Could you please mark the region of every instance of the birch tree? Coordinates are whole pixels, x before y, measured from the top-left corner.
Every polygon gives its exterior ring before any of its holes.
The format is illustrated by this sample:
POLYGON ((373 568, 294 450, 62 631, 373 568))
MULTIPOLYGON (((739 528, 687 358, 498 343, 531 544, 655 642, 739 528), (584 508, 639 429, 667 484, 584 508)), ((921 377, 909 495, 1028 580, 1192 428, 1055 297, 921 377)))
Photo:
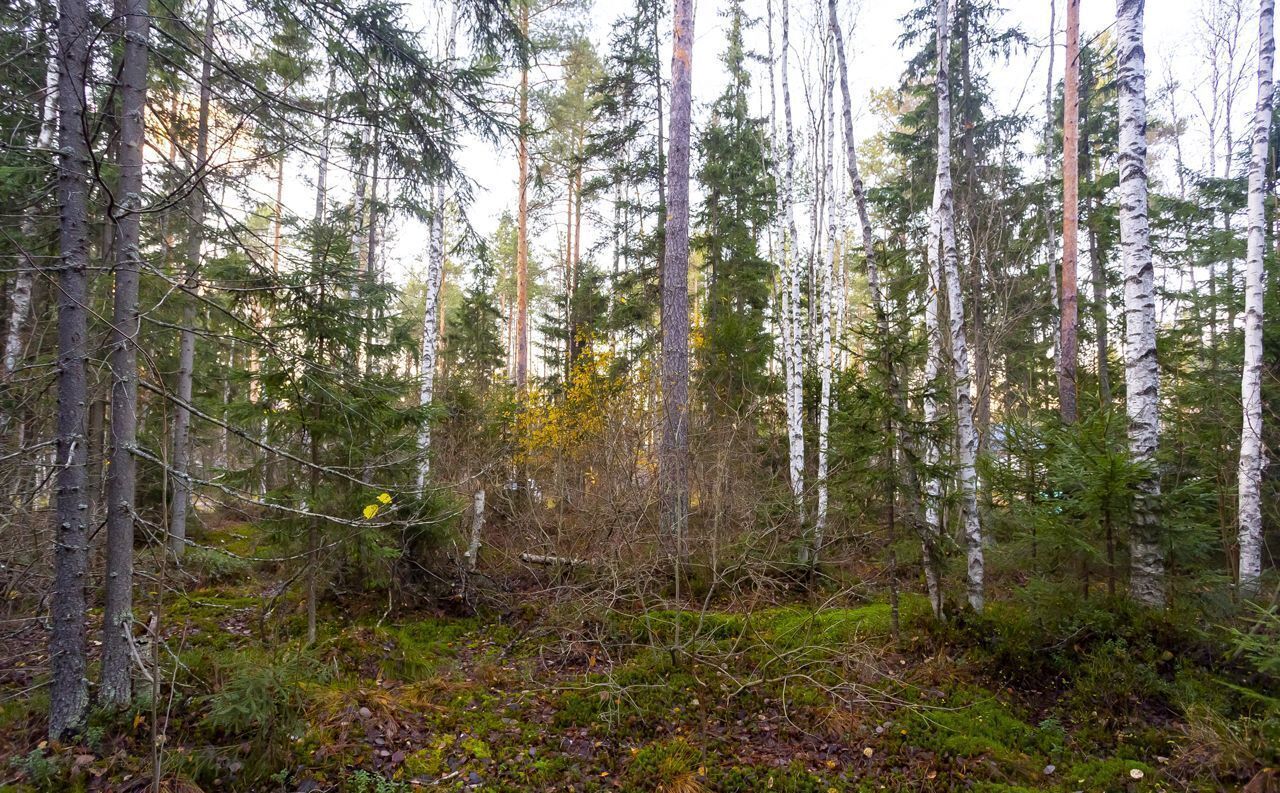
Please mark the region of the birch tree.
MULTIPOLYGON (((819 305, 818 309, 820 348, 818 365, 821 385, 818 413, 817 510, 815 519, 809 563, 816 566, 826 530, 829 495, 829 444, 833 365, 832 312, 835 264, 838 251, 836 235, 837 217, 834 183, 834 146, 835 134, 834 93, 835 71, 834 54, 828 53, 825 80, 826 124, 825 135, 825 181, 827 192, 825 205, 827 226, 827 250, 820 256, 819 305)), ((821 217, 814 216, 815 225, 821 222, 821 217)))
POLYGON ((1273 108, 1273 71, 1275 47, 1274 28, 1275 0, 1259 0, 1258 91, 1252 130, 1252 144, 1248 178, 1248 220, 1245 286, 1244 359, 1241 390, 1243 418, 1238 477, 1239 551, 1239 584, 1242 593, 1253 594, 1256 590, 1262 567, 1261 479, 1265 462, 1262 445, 1262 409, 1263 305, 1265 289, 1266 172, 1273 108))
MULTIPOLYGON (((18 361, 22 348, 22 331, 31 311, 31 302, 36 270, 30 256, 22 253, 9 295, 10 309, 6 324, 3 351, 3 367, 0 371, 0 384, 9 382, 17 368, 18 361)), ((57 109, 59 76, 58 57, 51 47, 47 57, 46 82, 40 105, 41 111, 40 127, 36 142, 36 150, 43 156, 51 151, 57 130, 57 109)), ((20 227, 21 239, 25 242, 31 240, 36 230, 37 210, 33 207, 24 214, 20 227)), ((0 430, 5 429, 8 417, 0 413, 0 430)))
POLYGON ((803 360, 801 348, 800 287, 796 249, 797 234, 794 213, 794 174, 795 144, 789 74, 790 26, 789 0, 781 0, 781 63, 780 67, 785 136, 783 147, 779 216, 782 232, 781 293, 784 357, 785 402, 788 444, 788 467, 795 519, 800 528, 805 524, 804 485, 803 360))
MULTIPOLYGON (((852 104, 848 80, 848 70, 842 30, 839 22, 836 0, 828 0, 828 17, 834 40, 842 102, 842 123, 845 146, 845 164, 851 192, 854 200, 866 271, 866 276, 882 352, 881 361, 894 409, 900 417, 906 414, 906 398, 896 361, 891 360, 889 347, 891 332, 888 309, 881 282, 879 259, 867 204, 866 192, 859 170, 852 120, 852 104)), ((942 617, 940 549, 937 536, 927 531, 928 525, 920 514, 919 491, 914 465, 903 466, 903 478, 909 503, 909 518, 920 535, 923 546, 923 564, 931 605, 936 617, 942 617)), ((901 452, 911 453, 910 441, 900 437, 896 420, 891 419, 886 426, 886 440, 891 445, 887 453, 892 461, 901 452)), ((890 505, 896 499, 896 481, 891 480, 890 505)))
POLYGON ((1139 480, 1130 519, 1131 595, 1141 603, 1158 608, 1164 604, 1164 553, 1161 543, 1157 504, 1160 494, 1160 481, 1155 467, 1159 436, 1158 415, 1159 382, 1156 352, 1156 318, 1154 280, 1148 213, 1147 143, 1146 138, 1147 116, 1145 84, 1144 0, 1117 0, 1117 45, 1119 104, 1119 219, 1125 290, 1125 360, 1129 450, 1133 462, 1149 467, 1147 473, 1139 480))
POLYGON ((974 423, 968 350, 964 325, 964 309, 958 269, 951 170, 951 115, 949 77, 949 0, 937 0, 937 61, 936 84, 938 111, 938 136, 935 199, 935 221, 940 244, 940 267, 947 291, 949 318, 962 515, 967 561, 967 592, 970 606, 979 612, 984 607, 984 558, 983 539, 978 511, 976 460, 978 441, 974 423))
MULTIPOLYGON (((446 207, 445 180, 439 179, 433 187, 433 201, 429 243, 429 256, 425 290, 419 378, 420 377, 419 404, 424 407, 431 405, 433 399, 436 362, 440 331, 440 302, 446 263, 444 218, 446 207)), ((428 418, 423 417, 418 436, 418 449, 421 456, 417 473, 417 490, 425 490, 430 468, 431 427, 428 418)), ((456 46, 456 8, 454 8, 446 36, 445 58, 448 63, 453 60, 456 46)))
POLYGON ((207 173, 213 37, 215 0, 207 0, 203 34, 195 158, 193 168, 194 187, 190 195, 191 204, 186 254, 186 271, 182 286, 184 300, 180 344, 177 398, 173 431, 173 499, 169 531, 171 552, 178 558, 182 557, 186 543, 186 524, 191 491, 191 482, 188 472, 190 448, 189 435, 195 348, 196 291, 200 268, 204 229, 205 203, 205 185, 201 183, 207 173))
POLYGON ((675 0, 667 185, 667 207, 662 284, 661 324, 662 328, 662 386, 663 424, 659 460, 660 505, 663 539, 677 560, 683 558, 689 506, 688 390, 689 386, 689 316, 688 293, 690 129, 691 125, 692 59, 694 21, 692 0, 675 0))
POLYGON ((58 343, 57 363, 56 476, 53 493, 57 524, 53 556, 54 578, 50 608, 52 627, 49 644, 51 674, 49 722, 49 737, 57 740, 78 732, 84 725, 88 703, 86 656, 85 593, 88 556, 88 518, 87 441, 84 430, 88 397, 86 376, 89 254, 87 206, 90 153, 85 132, 86 80, 90 58, 90 14, 85 0, 59 0, 57 47, 58 57, 58 136, 60 153, 57 180, 59 212, 58 343))
POLYGON ((115 291, 111 335, 111 448, 107 482, 107 531, 106 594, 103 622, 101 682, 98 699, 105 708, 122 709, 131 701, 131 653, 133 558, 136 478, 137 410, 137 345, 140 326, 139 305, 139 280, 143 263, 140 250, 149 38, 148 0, 129 0, 125 6, 123 55, 120 76, 121 109, 118 189, 114 214, 115 236, 115 291))

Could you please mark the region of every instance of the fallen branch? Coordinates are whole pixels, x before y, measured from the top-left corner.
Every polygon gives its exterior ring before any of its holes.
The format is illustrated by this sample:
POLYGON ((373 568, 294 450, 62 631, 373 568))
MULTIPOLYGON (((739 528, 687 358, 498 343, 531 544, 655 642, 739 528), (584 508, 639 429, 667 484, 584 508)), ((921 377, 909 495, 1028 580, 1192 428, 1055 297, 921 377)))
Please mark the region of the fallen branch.
POLYGON ((550 566, 554 565, 577 566, 591 566, 596 563, 589 560, 558 556, 527 553, 522 553, 520 556, 521 561, 531 564, 546 565, 550 566))

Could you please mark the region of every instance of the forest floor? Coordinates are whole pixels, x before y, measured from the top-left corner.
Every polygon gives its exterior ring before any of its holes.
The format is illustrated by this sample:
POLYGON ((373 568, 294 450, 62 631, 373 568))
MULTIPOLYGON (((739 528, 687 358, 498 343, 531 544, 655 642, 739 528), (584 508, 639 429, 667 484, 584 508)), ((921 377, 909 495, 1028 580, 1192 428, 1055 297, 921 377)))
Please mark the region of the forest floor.
MULTIPOLYGON (((1024 606, 996 605, 988 616, 938 626, 920 596, 903 596, 896 640, 888 603, 771 606, 754 610, 613 612, 588 619, 547 606, 524 614, 458 617, 435 612, 387 614, 385 601, 356 609, 327 602, 315 646, 302 647, 303 615, 264 619, 264 612, 296 605, 278 594, 284 581, 270 564, 209 563, 203 586, 161 600, 163 651, 140 647, 163 671, 158 687, 142 679, 139 703, 129 714, 96 715, 76 746, 49 745, 42 737, 47 698, 39 688, 43 630, 36 624, 9 637, 0 728, 0 790, 149 790, 158 758, 165 791, 341 791, 385 793, 414 790, 747 792, 826 793, 833 791, 1277 791, 1275 697, 1246 667, 1231 664, 1206 633, 1168 619, 1101 605, 1041 613, 1024 606)), ((240 525, 214 532, 206 541, 265 556, 251 527, 240 525)))

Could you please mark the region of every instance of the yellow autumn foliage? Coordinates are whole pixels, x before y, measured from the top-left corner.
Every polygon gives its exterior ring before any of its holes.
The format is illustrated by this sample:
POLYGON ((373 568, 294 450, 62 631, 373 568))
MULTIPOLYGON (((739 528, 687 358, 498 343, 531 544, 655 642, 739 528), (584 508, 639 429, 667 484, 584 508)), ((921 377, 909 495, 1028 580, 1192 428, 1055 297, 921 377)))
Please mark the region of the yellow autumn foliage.
POLYGON ((575 365, 563 394, 556 396, 543 393, 533 394, 516 420, 516 463, 523 465, 535 464, 544 455, 557 452, 576 459, 588 450, 592 442, 603 437, 611 409, 620 395, 626 391, 626 377, 614 377, 611 372, 614 356, 609 350, 588 345, 575 365))

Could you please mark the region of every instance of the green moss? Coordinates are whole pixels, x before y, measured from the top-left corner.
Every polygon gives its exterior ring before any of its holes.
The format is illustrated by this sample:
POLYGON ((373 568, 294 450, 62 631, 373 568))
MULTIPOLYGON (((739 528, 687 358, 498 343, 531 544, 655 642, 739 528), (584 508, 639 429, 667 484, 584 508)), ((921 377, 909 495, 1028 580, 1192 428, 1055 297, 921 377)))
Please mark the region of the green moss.
POLYGON ((448 751, 453 747, 453 740, 446 735, 436 737, 426 746, 407 756, 398 773, 400 777, 408 780, 419 779, 427 780, 438 776, 448 771, 447 762, 448 751))
POLYGON ((736 767, 714 772, 712 778, 715 790, 725 793, 755 793, 759 791, 771 791, 775 793, 826 793, 833 786, 816 775, 811 773, 796 762, 791 765, 783 768, 751 766, 736 767))
POLYGON ((910 709, 895 740, 933 751, 945 756, 961 758, 989 757, 1007 771, 1011 771, 1027 779, 1035 779, 1047 763, 1050 754, 1061 744, 1061 731, 1051 725, 1039 728, 1032 726, 1018 717, 991 693, 962 688, 949 697, 946 707, 914 707, 910 709))
POLYGON ((1084 761, 1072 766, 1069 771, 1063 774, 1062 783, 1067 789, 1091 791, 1108 791, 1138 789, 1145 789, 1154 784, 1155 772, 1151 766, 1135 760, 1124 758, 1109 758, 1084 761), (1135 769, 1142 772, 1142 781, 1135 780, 1132 773, 1135 769))
MULTIPOLYGON (((889 636, 892 631, 892 609, 888 603, 878 602, 852 608, 805 609, 799 608, 778 608, 755 613, 751 617, 751 627, 764 638, 784 648, 793 648, 811 646, 834 648, 842 647, 858 641, 889 636)), ((904 595, 899 602, 899 617, 901 625, 914 624, 929 614, 928 600, 919 595, 904 595)))
POLYGON ((392 648, 381 663, 384 676, 407 680, 420 680, 434 677, 455 661, 463 650, 488 649, 512 639, 514 634, 509 626, 484 622, 477 618, 459 619, 432 618, 377 629, 377 638, 384 639, 392 644, 392 648))
POLYGON ((619 624, 631 637, 637 639, 654 639, 659 643, 671 643, 678 632, 682 639, 702 638, 714 640, 729 639, 742 634, 748 624, 743 615, 723 612, 713 612, 662 610, 656 610, 633 617, 627 617, 619 624))

